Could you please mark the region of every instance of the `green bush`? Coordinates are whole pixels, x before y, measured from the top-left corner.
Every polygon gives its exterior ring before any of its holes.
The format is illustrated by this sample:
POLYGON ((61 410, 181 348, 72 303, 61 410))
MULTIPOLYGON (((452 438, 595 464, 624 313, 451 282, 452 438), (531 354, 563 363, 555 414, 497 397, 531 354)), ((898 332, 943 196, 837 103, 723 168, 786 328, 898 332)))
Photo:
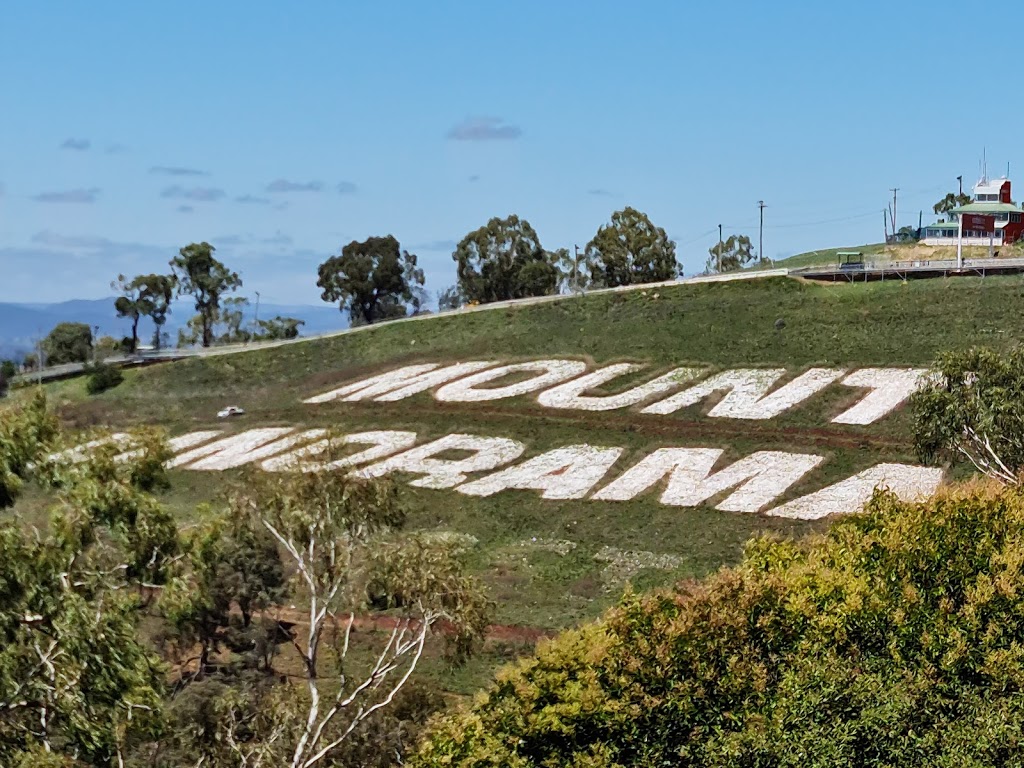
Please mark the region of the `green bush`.
POLYGON ((86 384, 87 392, 91 395, 99 394, 115 387, 122 383, 124 376, 120 369, 114 366, 102 363, 98 363, 90 368, 86 384))
POLYGON ((1024 764, 1024 490, 974 487, 921 504, 905 504, 879 493, 864 514, 835 523, 827 534, 803 543, 764 538, 749 544, 742 563, 689 590, 627 598, 600 622, 567 633, 539 648, 535 657, 505 669, 471 708, 436 723, 412 764, 417 766, 596 767, 629 766, 983 766, 1024 764))

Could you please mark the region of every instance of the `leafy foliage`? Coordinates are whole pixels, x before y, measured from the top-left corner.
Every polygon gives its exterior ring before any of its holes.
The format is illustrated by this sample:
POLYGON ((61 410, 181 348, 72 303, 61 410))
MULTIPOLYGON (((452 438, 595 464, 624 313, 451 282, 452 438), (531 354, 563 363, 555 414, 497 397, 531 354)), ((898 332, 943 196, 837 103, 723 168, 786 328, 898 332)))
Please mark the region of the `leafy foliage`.
POLYGON ((68 363, 85 362, 91 357, 93 345, 92 331, 88 324, 75 322, 63 322, 56 325, 42 342, 42 346, 48 365, 56 365, 68 363))
POLYGON ((213 342, 213 329, 223 294, 233 291, 242 286, 242 281, 238 274, 230 270, 214 256, 215 248, 207 242, 191 244, 181 249, 178 256, 171 260, 170 264, 177 282, 177 295, 190 295, 194 297, 196 311, 199 313, 202 345, 207 348, 213 342))
MULTIPOLYGON (((257 531, 268 532, 286 556, 293 578, 292 587, 306 605, 304 627, 297 627, 292 642, 304 673, 304 690, 242 691, 225 703, 214 747, 207 757, 213 765, 233 765, 216 745, 229 745, 233 759, 296 767, 333 764, 345 754, 345 743, 379 713, 389 710, 415 669, 434 623, 445 621, 456 653, 467 650, 485 628, 489 609, 475 580, 464 575, 462 565, 452 549, 420 538, 399 537, 395 532, 405 521, 405 510, 399 505, 393 485, 355 480, 340 472, 313 470, 251 475, 233 497, 231 516, 255 536, 257 531), (367 664, 353 661, 350 652, 356 612, 369 608, 371 594, 393 612, 394 630, 367 664)), ((262 590, 279 570, 260 569, 253 579, 232 579, 231 584, 251 584, 262 590)), ((195 592, 213 597, 226 593, 209 580, 195 592)), ((241 563, 252 556, 244 554, 228 571, 241 574, 241 563)), ((224 561, 223 555, 201 556, 201 562, 224 561)))
POLYGON ((256 338, 263 340, 288 340, 298 338, 301 326, 305 325, 305 321, 291 317, 277 316, 271 319, 258 321, 259 331, 256 338))
POLYGON ((59 430, 57 420, 48 407, 45 396, 40 389, 30 400, 16 408, 0 409, 0 510, 12 506, 22 489, 24 483, 32 474, 36 465, 56 440, 59 430))
POLYGON ((1018 347, 1004 354, 983 348, 947 353, 940 356, 933 366, 934 373, 927 385, 912 396, 916 448, 924 461, 969 461, 981 472, 1003 483, 1019 483, 1024 466, 1024 347, 1018 347))
POLYGON ((536 656, 500 672, 495 685, 466 712, 448 717, 432 731, 414 766, 767 766, 1010 765, 1019 756, 1021 719, 1024 714, 1024 653, 1019 640, 1024 622, 1024 496, 1018 488, 974 488, 919 504, 905 504, 882 492, 862 515, 837 522, 825 536, 804 543, 763 538, 748 545, 742 564, 689 589, 640 597, 630 595, 602 621, 568 633, 541 647, 536 656))
POLYGON ((244 297, 231 297, 224 300, 215 317, 215 326, 221 331, 217 337, 217 341, 224 343, 240 343, 250 340, 252 333, 245 328, 245 312, 249 305, 248 299, 244 297))
POLYGON ((943 215, 956 208, 967 204, 971 202, 971 196, 961 193, 948 193, 939 201, 933 207, 934 214, 943 215))
POLYGON ((347 309, 352 325, 369 324, 380 320, 406 316, 408 304, 418 310, 422 297, 416 289, 424 283, 423 270, 417 266, 417 256, 401 249, 398 239, 390 235, 383 237, 370 237, 363 242, 353 241, 344 246, 340 255, 332 257, 319 266, 317 284, 322 290, 323 301, 338 302, 342 310, 347 309))
POLYGON ((675 244, 668 237, 664 229, 655 226, 646 214, 630 207, 612 213, 610 224, 601 226, 586 248, 587 260, 593 275, 598 276, 603 284, 610 287, 671 280, 679 276, 680 268, 676 261, 675 244))
POLYGON ((709 248, 709 258, 706 264, 706 271, 717 271, 723 273, 737 271, 754 262, 757 258, 753 251, 750 238, 744 235, 730 235, 726 240, 709 248))
POLYGON ((484 226, 467 234, 458 244, 452 258, 457 263, 458 289, 466 301, 482 303, 551 294, 557 290, 558 274, 551 255, 542 248, 536 232, 526 220, 513 214, 504 219, 494 217, 484 226))
POLYGON ((283 598, 285 581, 282 562, 274 540, 265 529, 251 525, 249 518, 228 513, 200 527, 190 535, 185 545, 189 553, 187 572, 175 580, 161 598, 161 608, 170 623, 174 642, 186 652, 196 645, 200 648, 194 679, 200 679, 209 672, 211 655, 225 645, 244 654, 247 667, 259 668, 274 650, 270 639, 276 627, 274 622, 254 616, 283 598), (238 614, 231 613, 236 606, 238 614))
POLYGON ((442 311, 458 309, 466 303, 465 299, 458 286, 449 286, 438 293, 438 309, 442 311))
POLYGON ((5 502, 9 503, 15 489, 7 480, 32 475, 57 492, 57 503, 46 531, 25 531, 13 520, 0 524, 0 765, 112 766, 122 764, 125 751, 134 739, 154 737, 158 729, 162 687, 159 661, 139 638, 138 597, 124 587, 158 577, 175 548, 176 529, 168 516, 146 491, 168 456, 161 435, 141 435, 138 453, 116 462, 117 446, 109 445, 85 456, 45 459, 56 436, 56 424, 41 395, 22 408, 6 412, 0 425, 0 462, 3 466, 5 502))
POLYGON ((106 391, 115 387, 122 383, 124 379, 124 375, 118 367, 104 363, 99 363, 90 367, 86 383, 86 390, 91 395, 96 395, 106 391))
POLYGON ((157 335, 167 316, 175 289, 175 277, 166 275, 149 274, 137 276, 130 280, 123 275, 119 275, 116 281, 111 283, 111 288, 122 294, 116 298, 114 304, 118 317, 130 318, 132 322, 129 353, 133 353, 137 350, 139 337, 138 327, 141 316, 150 316, 157 327, 157 335))

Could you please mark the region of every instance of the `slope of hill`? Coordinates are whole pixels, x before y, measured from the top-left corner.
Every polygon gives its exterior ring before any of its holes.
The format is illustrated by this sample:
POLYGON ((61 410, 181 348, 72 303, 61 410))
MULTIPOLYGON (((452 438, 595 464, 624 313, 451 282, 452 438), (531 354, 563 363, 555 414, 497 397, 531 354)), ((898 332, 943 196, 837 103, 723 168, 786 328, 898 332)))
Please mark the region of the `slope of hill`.
MULTIPOLYGON (((935 260, 952 259, 956 257, 956 246, 931 246, 915 243, 888 245, 881 243, 870 244, 824 249, 799 254, 774 262, 773 266, 791 269, 813 266, 835 266, 838 261, 838 253, 844 251, 854 251, 862 253, 866 261, 876 260, 882 261, 935 260)), ((965 246, 962 251, 966 259, 989 257, 988 248, 979 246, 965 246)), ((1004 249, 1009 256, 1008 251, 1017 249, 1004 249)))
MULTIPOLYGON (((124 385, 99 397, 87 398, 81 381, 62 382, 50 388, 67 423, 79 427, 123 427, 160 423, 174 435, 212 430, 297 429, 387 434, 417 447, 448 435, 467 435, 522 446, 520 465, 558 450, 578 458, 576 469, 554 466, 544 480, 504 477, 495 489, 468 484, 465 492, 425 477, 406 466, 396 474, 418 528, 461 535, 471 545, 472 562, 498 602, 498 622, 555 630, 592 617, 616 600, 627 580, 640 588, 702 575, 737 558, 746 539, 761 533, 800 535, 829 523, 775 515, 771 511, 884 463, 915 465, 908 413, 902 407, 862 423, 844 423, 841 416, 874 392, 864 368, 923 368, 942 350, 979 343, 1006 349, 1024 335, 1024 319, 1018 310, 1024 279, 1007 277, 821 286, 784 278, 601 294, 537 305, 441 316, 239 355, 191 360, 128 372, 124 385), (591 397, 618 395, 684 367, 723 370, 770 368, 769 381, 737 408, 720 390, 689 400, 673 410, 643 413, 643 406, 688 382, 669 380, 664 389, 615 408, 557 407, 533 390, 499 398, 440 395, 437 382, 405 397, 330 397, 331 390, 383 373, 383 393, 398 387, 392 370, 412 364, 519 363, 540 359, 561 359, 578 371, 632 364, 584 391, 591 397), (799 456, 804 468, 755 503, 736 499, 743 480, 715 487, 714 476, 756 455, 767 462, 799 456), (668 498, 664 479, 622 480, 657 450, 709 461, 699 493, 668 498), (585 464, 608 464, 581 493, 567 491, 563 482, 585 464), (821 381, 789 405, 769 407, 777 394, 817 376, 821 381), (241 405, 248 414, 228 425, 214 416, 225 404, 241 405), (611 481, 636 487, 619 497, 602 487, 611 481)), ((216 457, 192 467, 225 471, 175 471, 175 487, 167 499, 185 520, 244 470, 216 457)), ((461 442, 437 457, 456 461, 474 453, 461 442)), ((518 369, 499 384, 522 383, 534 374, 518 369)), ((489 472, 469 469, 464 479, 477 482, 489 472)), ((40 514, 29 499, 21 505, 21 515, 40 514)))

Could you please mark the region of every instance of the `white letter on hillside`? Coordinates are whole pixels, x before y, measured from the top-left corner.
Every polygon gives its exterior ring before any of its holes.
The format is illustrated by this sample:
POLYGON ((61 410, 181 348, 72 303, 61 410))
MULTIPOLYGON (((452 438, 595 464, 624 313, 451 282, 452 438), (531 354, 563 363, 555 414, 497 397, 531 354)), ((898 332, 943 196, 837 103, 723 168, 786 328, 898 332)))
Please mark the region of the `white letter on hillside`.
MULTIPOLYGON (((167 462, 167 468, 185 467, 189 469, 220 470, 241 466, 253 460, 253 453, 256 449, 272 444, 276 447, 280 438, 292 432, 294 428, 288 427, 254 429, 243 432, 188 451, 167 462), (202 466, 197 465, 191 466, 195 462, 200 462, 202 466)), ((282 444, 278 450, 285 450, 290 444, 282 444)))
POLYGON ((711 470, 723 452, 718 449, 698 449, 668 448, 656 450, 592 497, 593 500, 620 501, 633 499, 668 476, 667 486, 660 498, 661 503, 677 506, 696 506, 737 485, 742 486, 717 505, 716 510, 739 512, 756 512, 781 494, 823 460, 821 456, 769 451, 757 452, 712 474, 711 470))
POLYGON ((465 363, 459 363, 440 368, 437 363, 407 366, 344 386, 326 393, 304 400, 305 404, 316 404, 338 399, 349 402, 370 399, 376 399, 380 401, 393 401, 402 399, 447 382, 464 375, 495 365, 491 362, 476 361, 465 363))
POLYGON ((642 413, 665 415, 695 404, 717 391, 728 390, 728 394, 708 413, 711 417, 761 420, 773 418, 810 397, 836 380, 843 374, 844 370, 815 368, 808 371, 769 395, 769 390, 785 373, 785 369, 739 369, 722 372, 678 394, 642 409, 642 413))
POLYGON ((526 450, 523 444, 510 439, 493 437, 480 437, 464 434, 452 434, 415 448, 383 461, 352 473, 354 477, 369 478, 381 477, 396 472, 426 475, 411 482, 412 486, 436 489, 450 488, 466 481, 466 473, 491 470, 515 460, 526 450), (432 457, 451 451, 471 451, 474 455, 461 459, 437 459, 432 457))
POLYGON ((436 399, 443 402, 479 402, 514 397, 549 387, 580 375, 586 371, 586 364, 578 361, 564 360, 541 360, 503 366, 470 376, 442 387, 435 394, 436 399), (479 385, 502 378, 508 375, 520 372, 535 372, 539 375, 502 387, 476 389, 479 385))
MULTIPOLYGON (((205 443, 222 434, 222 430, 208 430, 189 433, 173 438, 167 441, 168 448, 172 454, 176 454, 188 448, 205 443)), ((143 449, 136 448, 127 451, 115 457, 116 461, 121 462, 135 459, 143 455, 143 449)))
POLYGON ((131 435, 124 433, 114 433, 65 450, 48 455, 47 460, 53 462, 81 463, 87 459, 93 450, 112 444, 118 447, 126 447, 131 441, 131 435))
POLYGON ((416 434, 412 432, 398 431, 370 431, 327 438, 263 461, 260 466, 264 471, 284 471, 295 469, 308 472, 343 469, 378 460, 412 447, 416 440, 416 434), (332 447, 351 444, 369 444, 371 447, 346 457, 329 462, 309 461, 310 458, 320 456, 332 447))
POLYGON ((541 405, 552 408, 594 411, 603 411, 629 407, 649 399, 666 393, 676 388, 682 383, 694 379, 700 372, 699 368, 681 368, 672 371, 645 384, 640 385, 620 394, 596 396, 582 396, 585 392, 623 375, 640 370, 644 366, 632 364, 623 363, 609 366, 579 378, 540 393, 537 399, 541 405))
POLYGON ((801 497, 769 511, 767 515, 805 520, 815 520, 829 515, 859 512, 870 499, 875 489, 879 487, 886 488, 896 494, 901 500, 911 502, 926 498, 935 492, 942 480, 942 469, 899 464, 879 464, 859 474, 814 493, 801 497))
POLYGON ((854 406, 833 419, 833 423, 864 425, 869 424, 883 417, 902 404, 926 379, 928 371, 924 369, 869 368, 854 371, 842 381, 842 384, 853 387, 865 387, 873 390, 854 406))
POLYGON ((544 499, 581 499, 599 482, 622 453, 622 448, 598 448, 583 444, 552 450, 518 465, 456 488, 457 492, 477 496, 489 496, 507 489, 541 490, 544 499))

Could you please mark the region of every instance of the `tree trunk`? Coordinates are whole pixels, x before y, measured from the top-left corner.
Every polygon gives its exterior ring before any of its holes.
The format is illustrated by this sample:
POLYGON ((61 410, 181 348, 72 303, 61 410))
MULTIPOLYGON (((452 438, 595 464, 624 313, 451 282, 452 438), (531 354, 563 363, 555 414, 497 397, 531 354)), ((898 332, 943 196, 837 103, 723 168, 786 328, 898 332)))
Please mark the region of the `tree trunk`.
POLYGON ((140 315, 136 314, 133 320, 132 331, 131 353, 135 354, 138 347, 138 327, 140 319, 140 315))

